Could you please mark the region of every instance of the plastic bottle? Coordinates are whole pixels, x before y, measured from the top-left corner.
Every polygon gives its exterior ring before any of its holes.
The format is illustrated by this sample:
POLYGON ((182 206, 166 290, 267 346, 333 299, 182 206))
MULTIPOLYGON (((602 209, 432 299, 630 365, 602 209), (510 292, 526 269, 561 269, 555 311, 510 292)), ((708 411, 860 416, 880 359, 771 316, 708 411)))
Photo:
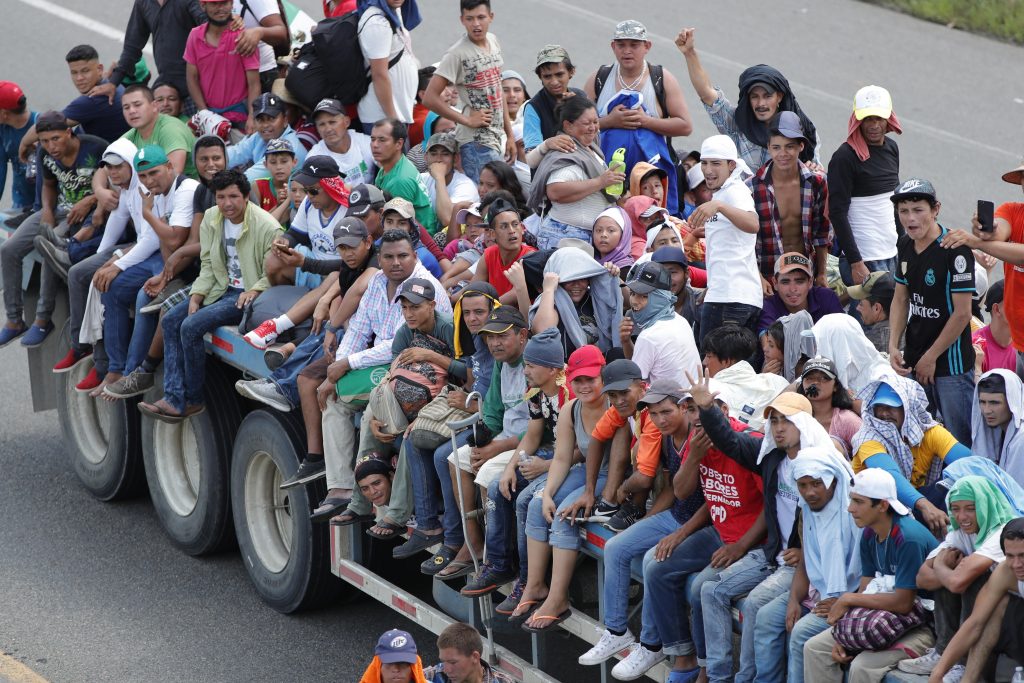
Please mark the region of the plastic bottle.
POLYGON ((1024 667, 1019 666, 1015 668, 1015 672, 1011 680, 1011 683, 1024 683, 1024 667))
POLYGON ((527 463, 530 459, 530 457, 524 450, 520 450, 518 456, 520 465, 527 463))
MULTIPOLYGON (((620 147, 614 151, 608 167, 612 171, 621 173, 625 173, 625 148, 620 147)), ((618 197, 622 195, 624 191, 624 184, 620 182, 615 184, 611 185, 606 188, 606 192, 609 196, 618 197)))

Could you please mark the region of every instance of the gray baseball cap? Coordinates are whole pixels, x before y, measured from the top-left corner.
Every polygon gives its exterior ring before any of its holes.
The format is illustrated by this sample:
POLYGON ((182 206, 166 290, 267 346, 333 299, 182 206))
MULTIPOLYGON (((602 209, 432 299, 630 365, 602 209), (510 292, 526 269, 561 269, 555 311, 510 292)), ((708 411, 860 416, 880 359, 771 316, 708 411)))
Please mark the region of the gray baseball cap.
POLYGON ((902 183, 896 190, 890 198, 893 203, 908 199, 929 199, 933 202, 937 200, 935 189, 931 182, 925 179, 917 178, 910 178, 902 183))
POLYGON ((432 134, 426 144, 426 152, 436 146, 442 147, 453 154, 457 153, 459 149, 459 145, 454 135, 446 132, 432 134))
POLYGON ((634 20, 626 20, 617 24, 612 40, 629 40, 650 41, 646 27, 641 22, 634 20))
POLYGON ((691 395, 681 387, 677 381, 663 378, 655 381, 649 386, 646 393, 639 401, 638 408, 647 406, 658 403, 668 398, 673 398, 677 404, 691 395))
POLYGON ((369 233, 366 224, 361 219, 349 216, 340 220, 334 229, 333 236, 335 247, 344 246, 351 247, 355 247, 368 237, 369 233))

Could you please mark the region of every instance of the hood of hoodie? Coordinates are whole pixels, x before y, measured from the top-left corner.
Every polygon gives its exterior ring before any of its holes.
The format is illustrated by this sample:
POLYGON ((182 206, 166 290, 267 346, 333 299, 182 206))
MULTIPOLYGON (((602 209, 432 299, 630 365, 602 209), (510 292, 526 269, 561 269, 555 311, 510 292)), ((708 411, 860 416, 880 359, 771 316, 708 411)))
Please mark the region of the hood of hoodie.
MULTIPOLYGON (((632 197, 642 196, 640 188, 643 177, 653 171, 661 171, 658 167, 646 162, 638 162, 634 166, 630 174, 629 181, 629 192, 632 197)), ((660 180, 663 190, 663 196, 658 205, 665 208, 669 190, 669 182, 667 177, 661 177, 660 180)))
POLYGON ((124 138, 119 138, 109 144, 103 154, 113 153, 124 159, 128 160, 129 165, 131 169, 131 179, 128 192, 136 192, 139 184, 139 180, 138 175, 134 167, 134 158, 138 150, 136 145, 130 141, 124 138))

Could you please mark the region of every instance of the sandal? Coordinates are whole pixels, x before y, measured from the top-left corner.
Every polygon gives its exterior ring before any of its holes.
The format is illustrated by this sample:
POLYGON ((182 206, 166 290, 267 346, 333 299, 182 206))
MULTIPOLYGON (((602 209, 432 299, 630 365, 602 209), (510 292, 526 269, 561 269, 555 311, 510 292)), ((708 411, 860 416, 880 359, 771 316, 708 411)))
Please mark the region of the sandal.
POLYGON ((345 511, 331 518, 329 522, 330 526, 341 527, 374 520, 375 516, 371 514, 357 514, 349 510, 345 511))
POLYGON ((572 614, 572 609, 566 609, 557 616, 539 615, 533 615, 532 618, 535 621, 543 620, 544 626, 531 626, 524 622, 521 626, 522 629, 532 633, 542 633, 551 630, 569 618, 572 614))
POLYGON ((351 501, 350 498, 332 497, 326 497, 310 515, 310 520, 314 523, 321 523, 328 520, 336 515, 341 510, 349 505, 351 501))
POLYGON ((449 573, 443 573, 439 572, 434 576, 440 580, 447 581, 466 576, 474 572, 474 564, 470 561, 456 561, 452 560, 444 569, 453 570, 449 573))
POLYGON ((439 572, 443 570, 451 564, 457 554, 458 549, 448 546, 442 545, 432 557, 421 563, 420 568, 421 573, 430 576, 434 576, 439 572))
POLYGON ((377 540, 387 541, 398 537, 405 532, 406 527, 395 524, 389 521, 383 521, 366 530, 367 535, 377 540), (390 532, 386 534, 374 531, 375 529, 386 530, 390 532))
POLYGON ((164 399, 160 399, 154 403, 140 402, 137 407, 141 412, 148 416, 168 424, 177 424, 181 422, 186 418, 185 414, 175 412, 172 406, 164 399))
POLYGON ((416 528, 412 533, 407 541, 393 550, 393 558, 401 560, 411 557, 420 552, 428 549, 443 541, 443 533, 433 535, 429 535, 416 528))

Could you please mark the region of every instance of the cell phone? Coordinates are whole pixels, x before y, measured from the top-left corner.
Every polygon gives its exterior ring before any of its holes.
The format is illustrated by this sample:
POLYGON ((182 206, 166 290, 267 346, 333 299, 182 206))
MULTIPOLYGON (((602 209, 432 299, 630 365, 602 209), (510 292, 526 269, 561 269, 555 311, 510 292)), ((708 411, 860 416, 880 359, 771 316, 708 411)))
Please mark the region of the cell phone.
POLYGON ((978 200, 977 205, 977 214, 980 225, 980 230, 984 232, 992 232, 994 229, 994 202, 985 200, 978 200))

